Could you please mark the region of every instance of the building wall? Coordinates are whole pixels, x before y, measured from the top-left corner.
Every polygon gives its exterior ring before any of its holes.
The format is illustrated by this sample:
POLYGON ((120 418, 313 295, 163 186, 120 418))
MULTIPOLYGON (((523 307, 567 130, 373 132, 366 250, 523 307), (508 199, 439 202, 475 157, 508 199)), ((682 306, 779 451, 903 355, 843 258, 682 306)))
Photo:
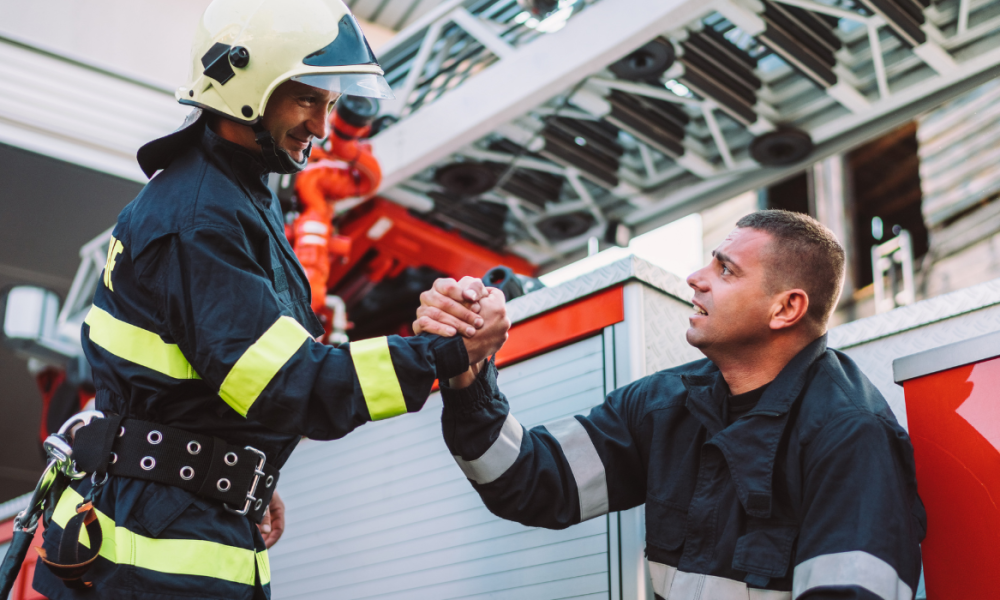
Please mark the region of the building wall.
POLYGON ((1000 155, 1000 82, 995 80, 949 102, 919 119, 918 138, 920 142, 921 176, 924 218, 930 229, 931 249, 918 279, 918 296, 928 298, 1000 277, 1000 171, 996 168, 1000 155))
MULTIPOLYGON (((27 284, 45 287, 56 291, 64 299, 80 262, 79 248, 115 223, 117 213, 142 190, 139 184, 37 154, 0 144, 0 290, 12 285, 27 284)), ((39 437, 41 398, 25 359, 0 346, 0 381, 4 384, 0 398, 0 494, 0 502, 30 491, 39 477, 43 466, 39 437)))
MULTIPOLYGON (((182 85, 189 79, 191 67, 190 51, 197 23, 211 0, 46 0, 42 2, 28 2, 13 0, 0 0, 0 35, 9 35, 85 61, 106 66, 129 75, 154 82, 171 90, 182 85)), ((393 30, 377 24, 361 23, 373 48, 377 49, 395 34, 393 30)))
POLYGON ((131 0, 47 0, 43 2, 21 2, 13 0, 2 0, 0 4, 0 32, 90 62, 96 63, 173 88, 183 84, 190 72, 189 55, 196 25, 209 0, 138 1, 131 0))

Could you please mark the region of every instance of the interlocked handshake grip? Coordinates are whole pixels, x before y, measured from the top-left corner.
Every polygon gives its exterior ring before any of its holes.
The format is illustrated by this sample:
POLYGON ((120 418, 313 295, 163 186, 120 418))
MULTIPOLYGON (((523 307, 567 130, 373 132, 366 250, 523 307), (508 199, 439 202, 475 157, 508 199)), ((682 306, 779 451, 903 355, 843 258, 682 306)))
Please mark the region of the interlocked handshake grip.
POLYGON ((417 312, 417 318, 413 324, 414 333, 426 332, 448 337, 458 334, 463 336, 470 362, 474 367, 499 350, 507 339, 510 323, 507 313, 503 293, 495 288, 486 287, 479 278, 465 277, 458 281, 450 278, 437 279, 431 289, 421 294, 421 305, 417 312))

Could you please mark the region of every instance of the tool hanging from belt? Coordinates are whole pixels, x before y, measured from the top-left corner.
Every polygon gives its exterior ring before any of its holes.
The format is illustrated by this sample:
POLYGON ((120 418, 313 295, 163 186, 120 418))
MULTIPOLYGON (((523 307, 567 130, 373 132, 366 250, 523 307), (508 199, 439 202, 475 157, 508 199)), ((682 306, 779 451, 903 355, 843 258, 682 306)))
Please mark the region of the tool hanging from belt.
POLYGON ((91 583, 82 581, 82 576, 88 571, 99 554, 103 539, 103 533, 92 501, 85 501, 76 508, 76 514, 66 523, 58 548, 58 555, 55 561, 50 560, 44 548, 39 547, 35 548, 41 559, 48 568, 69 587, 75 589, 86 589, 92 587, 91 583), (89 546, 85 547, 80 542, 81 527, 88 533, 89 546))
POLYGON ((64 528, 58 546, 58 555, 54 560, 40 548, 35 548, 48 568, 70 588, 86 588, 90 585, 81 579, 99 554, 103 536, 92 502, 94 493, 108 481, 109 475, 134 478, 179 487, 197 495, 221 502, 226 510, 260 524, 277 484, 279 470, 267 464, 265 454, 250 446, 233 446, 218 438, 192 433, 159 424, 88 410, 71 418, 43 444, 50 460, 26 508, 14 519, 15 535, 0 568, 0 598, 6 598, 18 573, 42 513, 50 514, 69 482, 90 475, 93 487, 64 528), (88 531, 89 548, 80 543, 81 530, 88 531))
MULTIPOLYGON (((80 479, 86 475, 73 469, 72 451, 73 433, 77 427, 88 424, 94 419, 103 418, 104 414, 98 411, 85 411, 72 417, 62 425, 57 433, 48 436, 43 445, 49 460, 25 508, 13 519, 14 534, 0 568, 0 598, 7 598, 19 573, 43 512, 50 515, 55 506, 71 479, 80 479)), ((78 549, 73 548, 74 555, 68 555, 64 560, 82 562, 88 559, 79 557, 78 549)), ((88 519, 86 512, 94 513, 86 510, 79 523, 88 519)), ((91 561, 98 553, 95 549, 91 561)))

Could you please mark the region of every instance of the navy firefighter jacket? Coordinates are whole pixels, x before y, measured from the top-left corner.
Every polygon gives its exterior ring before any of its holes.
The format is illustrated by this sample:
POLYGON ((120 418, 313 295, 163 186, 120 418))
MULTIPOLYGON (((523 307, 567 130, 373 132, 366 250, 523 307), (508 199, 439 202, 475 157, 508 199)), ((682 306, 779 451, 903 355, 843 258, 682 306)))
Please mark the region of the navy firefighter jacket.
POLYGON ((921 567, 919 544, 926 531, 926 516, 917 493, 912 446, 881 395, 848 357, 827 347, 824 335, 802 350, 770 384, 755 407, 726 428, 722 409, 729 390, 717 367, 707 359, 662 371, 614 391, 587 416, 573 416, 528 430, 518 424, 496 382, 497 373, 491 364, 468 389, 444 389, 443 433, 449 449, 489 509, 498 516, 532 526, 560 529, 604 514, 645 504, 647 554, 653 589, 658 598, 672 600, 772 600, 806 599, 911 600, 916 590, 921 567))
MULTIPOLYGON (((302 436, 323 440, 338 439, 365 423, 421 409, 437 376, 446 379, 468 368, 468 360, 462 340, 429 336, 376 338, 334 348, 314 340, 324 331, 310 308, 310 288, 304 272, 286 238, 277 199, 265 184, 266 171, 258 156, 223 139, 201 124, 202 131, 120 214, 111 239, 106 265, 82 330, 82 344, 93 370, 97 409, 220 438, 230 444, 252 446, 264 452, 268 463, 281 467, 302 436)), ((105 541, 96 564, 83 580, 94 581, 94 592, 69 590, 44 567, 37 568, 36 588, 50 598, 207 598, 248 599, 270 594, 267 555, 256 526, 246 518, 225 512, 219 502, 203 499, 179 488, 114 476, 95 495, 105 541)), ((45 537, 48 546, 91 485, 88 478, 59 501, 45 537)))

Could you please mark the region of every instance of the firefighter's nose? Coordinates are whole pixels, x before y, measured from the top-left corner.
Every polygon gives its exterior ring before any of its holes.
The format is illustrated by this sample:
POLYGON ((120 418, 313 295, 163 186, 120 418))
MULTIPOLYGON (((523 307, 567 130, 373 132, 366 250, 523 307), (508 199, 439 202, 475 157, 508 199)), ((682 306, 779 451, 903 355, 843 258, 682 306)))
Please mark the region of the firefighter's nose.
POLYGON ((697 292, 702 292, 706 291, 706 278, 704 277, 704 273, 707 267, 704 267, 696 271, 689 275, 686 280, 687 284, 697 292))
POLYGON ((309 133, 314 137, 318 139, 323 139, 328 138, 330 126, 325 111, 321 111, 318 115, 315 115, 307 121, 306 126, 309 133))

